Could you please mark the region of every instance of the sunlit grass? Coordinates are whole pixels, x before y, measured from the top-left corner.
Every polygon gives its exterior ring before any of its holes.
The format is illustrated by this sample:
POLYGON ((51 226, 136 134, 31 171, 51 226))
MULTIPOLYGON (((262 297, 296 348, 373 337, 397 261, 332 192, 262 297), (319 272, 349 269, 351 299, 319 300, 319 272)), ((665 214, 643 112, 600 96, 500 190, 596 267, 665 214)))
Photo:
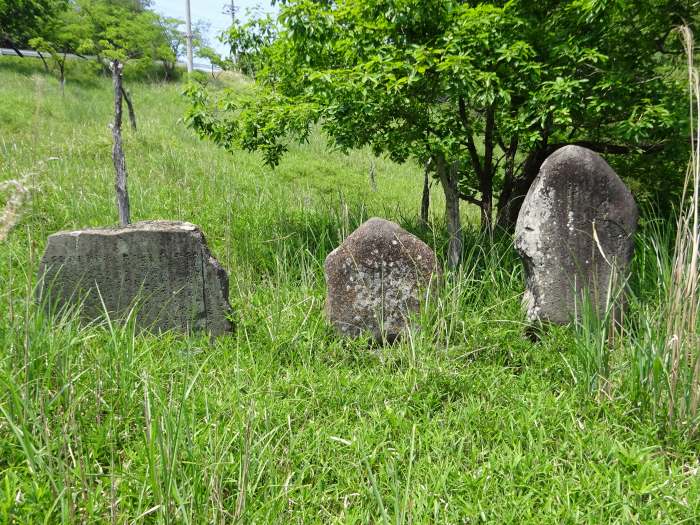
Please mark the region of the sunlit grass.
MULTIPOLYGON (((58 230, 116 224, 108 123, 111 109, 108 79, 68 84, 62 100, 55 80, 16 62, 0 70, 0 181, 36 172, 34 198, 0 250, 0 522, 311 523, 525 523, 692 522, 700 512, 697 448, 691 441, 661 442, 657 423, 639 415, 618 389, 611 399, 583 396, 571 372, 579 340, 570 328, 552 328, 538 344, 525 339, 520 302, 523 275, 508 238, 490 245, 471 227, 465 232, 464 263, 420 316, 420 327, 398 344, 378 350, 365 340, 341 341, 324 320, 323 258, 354 228, 373 214, 396 220, 444 254, 445 238, 439 189, 435 186, 432 228, 418 227, 422 172, 421 167, 376 160, 377 192, 369 185, 369 153, 328 153, 322 136, 314 134, 309 144, 294 147, 275 172, 263 167, 257 155, 229 154, 197 139, 178 122, 184 109, 178 85, 130 84, 140 126, 137 134, 124 130, 134 219, 183 219, 201 226, 214 253, 229 271, 236 332, 212 342, 205 337, 138 334, 131 325, 80 325, 72 314, 49 319, 34 302, 32 284, 47 235, 58 230)), ((654 258, 643 233, 635 269, 644 281, 633 285, 653 300, 654 258)))

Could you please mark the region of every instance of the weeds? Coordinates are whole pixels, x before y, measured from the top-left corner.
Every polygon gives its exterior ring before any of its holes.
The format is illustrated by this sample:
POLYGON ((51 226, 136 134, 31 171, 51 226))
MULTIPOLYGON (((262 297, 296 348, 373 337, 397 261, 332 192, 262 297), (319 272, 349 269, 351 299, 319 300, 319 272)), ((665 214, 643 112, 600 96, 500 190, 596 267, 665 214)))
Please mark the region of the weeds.
MULTIPOLYGON (((62 100, 56 83, 47 82, 40 109, 34 109, 30 76, 0 69, 3 129, 13 130, 0 138, 4 177, 16 179, 42 159, 60 155, 50 179, 0 249, 0 523, 382 523, 521 523, 694 522, 700 513, 700 480, 697 475, 697 449, 691 443, 660 451, 656 425, 632 413, 617 389, 610 390, 613 401, 592 402, 572 385, 562 357, 570 361, 578 340, 569 328, 556 328, 535 345, 524 339, 520 298, 523 274, 508 239, 487 243, 475 230, 465 229, 464 268, 450 277, 420 318, 421 329, 395 345, 379 350, 362 341, 340 341, 323 316, 323 257, 368 216, 385 216, 418 234, 445 259, 441 193, 432 194, 432 229, 418 223, 422 169, 376 159, 376 194, 367 179, 368 153, 328 154, 322 136, 312 134, 309 144, 295 148, 274 174, 266 170, 252 154, 231 155, 196 139, 175 122, 184 109, 176 86, 132 85, 143 107, 141 138, 127 137, 126 147, 139 162, 133 165, 135 219, 184 219, 202 226, 212 250, 229 270, 236 332, 212 343, 205 337, 139 333, 128 323, 82 325, 71 311, 50 320, 34 302, 36 260, 50 232, 114 222, 112 176, 109 166, 109 81, 75 85, 62 100)), ((651 235, 641 234, 637 265, 646 282, 630 285, 650 309, 660 291, 651 235)), ((624 368, 613 349, 610 375, 615 383, 624 368)), ((644 312, 638 309, 628 324, 640 334, 644 312)), ((660 242, 658 257, 669 256, 660 242)))
POLYGON ((628 288, 611 281, 608 293, 608 302, 603 315, 596 315, 589 304, 582 304, 581 320, 577 325, 577 339, 574 347, 577 360, 577 380, 585 381, 592 391, 603 392, 609 397, 614 386, 623 389, 615 394, 619 397, 628 397, 634 406, 640 407, 664 428, 667 435, 677 434, 693 439, 697 436, 700 398, 700 289, 698 282, 700 267, 700 221, 698 203, 700 196, 700 127, 697 122, 700 111, 700 88, 698 72, 693 63, 693 35, 686 26, 679 30, 687 52, 687 61, 692 146, 682 199, 675 230, 669 222, 651 221, 638 236, 635 269, 639 274, 636 279, 637 283, 651 283, 656 292, 648 294, 642 290, 631 290, 627 300, 627 330, 623 337, 612 340, 611 336, 616 335, 615 308, 621 293, 628 288))
POLYGON ((700 114, 700 79, 693 63, 694 47, 692 34, 689 28, 685 27, 680 29, 688 60, 689 105, 692 149, 683 192, 683 207, 678 221, 673 263, 671 287, 669 291, 666 331, 667 338, 664 350, 669 375, 668 418, 670 427, 685 427, 692 436, 697 432, 698 404, 700 400, 700 329, 698 325, 700 306, 700 289, 698 285, 700 254, 700 221, 698 200, 700 196, 700 125, 698 121, 700 114), (686 205, 686 196, 689 201, 686 205))
MULTIPOLYGON (((20 179, 12 179, 0 182, 0 192, 7 192, 9 196, 6 201, 4 209, 0 215, 0 243, 6 240, 10 232, 19 222, 22 216, 23 208, 28 205, 31 198, 31 193, 35 188, 30 184, 29 179, 34 177, 35 173, 25 173, 20 179)), ((43 163, 40 163, 39 168, 43 168, 43 163)))

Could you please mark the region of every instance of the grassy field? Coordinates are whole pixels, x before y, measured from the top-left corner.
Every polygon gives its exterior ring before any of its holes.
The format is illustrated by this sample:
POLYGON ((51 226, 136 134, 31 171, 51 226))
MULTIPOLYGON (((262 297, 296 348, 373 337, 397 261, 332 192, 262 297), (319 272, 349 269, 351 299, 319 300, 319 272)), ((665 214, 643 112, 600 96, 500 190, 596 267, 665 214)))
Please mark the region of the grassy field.
MULTIPOLYGON (((133 219, 180 219, 200 225, 214 253, 230 273, 236 333, 213 342, 201 337, 135 335, 132 327, 82 326, 70 318, 47 320, 31 299, 37 263, 48 235, 55 231, 116 223, 110 133, 111 91, 106 78, 69 82, 62 98, 57 83, 33 62, 1 58, 0 69, 0 181, 25 177, 34 197, 0 251, 0 523, 664 523, 697 523, 700 519, 700 466, 695 442, 660 435, 659 425, 616 389, 607 396, 589 396, 576 366, 584 340, 573 328, 554 328, 535 344, 522 337, 522 270, 507 240, 490 246, 468 229, 464 265, 422 316, 422 328, 397 345, 377 350, 366 341, 344 342, 327 326, 323 314, 325 256, 364 219, 377 215, 397 221, 443 253, 445 247, 439 190, 434 187, 433 230, 417 227, 422 175, 420 168, 376 159, 377 191, 369 184, 370 153, 360 152, 345 156, 327 151, 323 137, 315 135, 308 144, 294 148, 275 172, 264 167, 257 155, 226 153, 194 137, 180 122, 184 109, 180 86, 130 82, 140 130, 124 130, 133 219)), ((637 259, 636 294, 653 298, 658 289, 647 255, 637 259)))

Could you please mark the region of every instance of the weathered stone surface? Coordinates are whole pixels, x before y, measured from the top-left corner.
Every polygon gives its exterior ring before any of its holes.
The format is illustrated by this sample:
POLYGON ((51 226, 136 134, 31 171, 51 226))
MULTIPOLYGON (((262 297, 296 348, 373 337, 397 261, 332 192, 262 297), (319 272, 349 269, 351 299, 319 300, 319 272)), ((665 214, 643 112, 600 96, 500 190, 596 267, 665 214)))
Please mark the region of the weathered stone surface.
POLYGON ((526 290, 523 301, 529 321, 539 320, 562 324, 572 320, 581 306, 581 299, 585 290, 599 314, 603 313, 607 303, 607 291, 614 265, 618 276, 623 276, 628 270, 633 252, 633 237, 637 226, 638 210, 631 192, 603 158, 596 153, 585 148, 570 145, 555 151, 543 164, 525 199, 517 221, 515 243, 524 265, 526 277, 526 290))
POLYGON ((438 273, 437 261, 434 253, 426 244, 394 223, 380 218, 371 218, 356 230, 337 248, 326 257, 325 272, 327 284, 326 312, 329 319, 342 335, 356 337, 368 330, 378 342, 395 340, 407 327, 410 314, 418 312, 425 294, 437 284, 431 281, 438 273))
POLYGON ((195 225, 183 222, 155 221, 137 223, 130 226, 56 233, 50 236, 39 269, 39 298, 58 308, 82 301, 81 314, 85 320, 101 318, 105 311, 102 302, 111 316, 119 318, 124 316, 137 301, 137 326, 155 331, 174 330, 179 331, 200 330, 216 335, 231 331, 232 327, 227 317, 232 312, 228 300, 228 275, 209 251, 202 233, 195 225))

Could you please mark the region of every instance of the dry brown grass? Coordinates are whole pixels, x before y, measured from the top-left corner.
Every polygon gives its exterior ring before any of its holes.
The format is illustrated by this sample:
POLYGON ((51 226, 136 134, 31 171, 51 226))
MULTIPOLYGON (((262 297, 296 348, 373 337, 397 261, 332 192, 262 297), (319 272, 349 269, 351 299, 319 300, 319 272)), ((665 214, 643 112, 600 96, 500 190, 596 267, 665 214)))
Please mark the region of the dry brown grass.
POLYGON ((668 314, 666 320, 670 396, 668 410, 669 423, 673 426, 684 424, 694 434, 697 429, 698 405, 700 401, 700 340, 698 330, 698 313, 700 309, 700 288, 698 284, 698 276, 700 253, 700 228, 698 198, 700 198, 700 127, 697 122, 700 111, 700 79, 693 61, 694 47, 693 34, 687 26, 679 29, 686 50, 689 90, 689 106, 691 130, 691 157, 686 176, 681 211, 679 216, 672 269, 672 277, 668 300, 668 314))
POLYGON ((0 192, 9 194, 2 213, 0 216, 0 243, 6 240, 10 232, 18 223, 21 218, 23 208, 29 201, 31 197, 31 192, 27 183, 27 175, 18 180, 14 179, 0 182, 0 192))
MULTIPOLYGON (((31 201, 32 194, 36 189, 36 177, 46 169, 46 161, 39 161, 32 169, 24 173, 17 179, 11 179, 0 182, 0 196, 7 195, 4 205, 4 208, 0 214, 0 242, 6 241, 10 233, 17 225, 20 221, 24 212, 31 201)), ((57 160, 55 157, 50 157, 48 161, 57 160)))

